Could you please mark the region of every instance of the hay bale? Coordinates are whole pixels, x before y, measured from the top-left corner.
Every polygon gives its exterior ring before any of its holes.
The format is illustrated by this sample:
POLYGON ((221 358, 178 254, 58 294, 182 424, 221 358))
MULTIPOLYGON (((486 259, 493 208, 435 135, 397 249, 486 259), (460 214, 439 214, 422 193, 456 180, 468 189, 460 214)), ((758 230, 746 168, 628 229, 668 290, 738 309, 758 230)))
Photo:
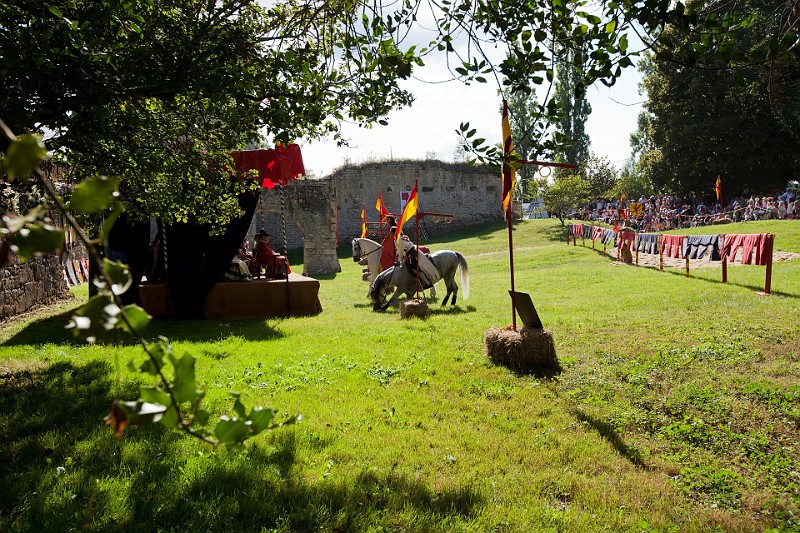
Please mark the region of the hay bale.
POLYGON ((427 318, 430 314, 430 310, 426 300, 419 299, 410 299, 412 300, 407 300, 401 303, 400 308, 400 315, 401 319, 410 317, 427 318))
POLYGON ((484 331, 485 348, 487 356, 493 363, 502 365, 516 371, 525 372, 556 368, 558 364, 552 334, 548 330, 529 328, 524 326, 516 331, 509 326, 503 328, 493 327, 484 331))

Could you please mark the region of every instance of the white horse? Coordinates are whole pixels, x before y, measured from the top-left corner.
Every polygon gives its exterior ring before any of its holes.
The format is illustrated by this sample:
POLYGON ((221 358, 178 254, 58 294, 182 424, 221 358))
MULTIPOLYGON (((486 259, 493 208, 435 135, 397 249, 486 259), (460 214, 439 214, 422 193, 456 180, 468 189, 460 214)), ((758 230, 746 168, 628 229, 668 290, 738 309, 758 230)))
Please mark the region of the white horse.
POLYGON ((380 261, 382 250, 382 246, 378 242, 365 238, 357 238, 352 241, 353 260, 361 265, 367 265, 369 270, 369 277, 366 281, 372 284, 376 276, 381 272, 380 261))
MULTIPOLYGON (((371 286, 377 277, 381 272, 380 260, 382 252, 382 245, 373 240, 365 238, 357 238, 352 241, 353 260, 361 265, 367 265, 369 272, 368 282, 371 286)), ((412 243, 404 239, 400 239, 402 254, 398 254, 400 262, 404 258, 407 253, 415 247, 412 243)), ((431 286, 431 297, 435 299, 436 295, 435 288, 431 286)))
MULTIPOLYGON (((388 268, 377 276, 375 282, 370 285, 369 296, 372 301, 374 310, 384 310, 395 301, 403 293, 411 299, 416 291, 416 273, 402 263, 401 264, 388 268), (387 302, 386 298, 392 290, 396 291, 387 302)), ((455 281, 456 270, 460 270, 464 299, 469 298, 469 275, 467 261, 461 253, 447 250, 443 250, 431 254, 430 258, 439 275, 438 279, 444 280, 447 290, 447 294, 442 303, 443 307, 448 301, 452 295, 451 305, 455 305, 459 288, 455 281)), ((423 288, 428 288, 425 280, 421 278, 423 288)))

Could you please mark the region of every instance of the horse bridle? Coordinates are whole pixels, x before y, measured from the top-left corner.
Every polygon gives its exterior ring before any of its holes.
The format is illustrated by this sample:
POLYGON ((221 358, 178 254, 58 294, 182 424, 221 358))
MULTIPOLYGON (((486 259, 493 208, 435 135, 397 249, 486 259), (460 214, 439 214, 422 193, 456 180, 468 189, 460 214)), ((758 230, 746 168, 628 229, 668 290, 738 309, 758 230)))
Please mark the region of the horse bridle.
POLYGON ((359 257, 355 260, 360 260, 367 257, 373 253, 381 249, 381 247, 379 247, 375 249, 368 253, 362 255, 362 252, 363 254, 360 244, 356 239, 355 243, 355 247, 357 251, 359 257))

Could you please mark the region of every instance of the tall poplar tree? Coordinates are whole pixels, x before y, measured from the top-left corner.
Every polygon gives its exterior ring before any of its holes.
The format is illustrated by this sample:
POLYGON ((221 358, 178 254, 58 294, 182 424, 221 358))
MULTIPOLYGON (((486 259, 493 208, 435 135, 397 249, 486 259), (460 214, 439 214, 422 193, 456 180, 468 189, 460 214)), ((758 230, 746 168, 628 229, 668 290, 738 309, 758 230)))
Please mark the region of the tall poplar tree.
POLYGON ((585 77, 587 56, 585 48, 567 48, 562 51, 561 56, 557 63, 556 99, 560 104, 560 116, 556 126, 559 132, 569 139, 560 154, 565 162, 584 167, 589 158, 590 139, 585 130, 585 125, 592 108, 586 97, 586 81, 585 77))

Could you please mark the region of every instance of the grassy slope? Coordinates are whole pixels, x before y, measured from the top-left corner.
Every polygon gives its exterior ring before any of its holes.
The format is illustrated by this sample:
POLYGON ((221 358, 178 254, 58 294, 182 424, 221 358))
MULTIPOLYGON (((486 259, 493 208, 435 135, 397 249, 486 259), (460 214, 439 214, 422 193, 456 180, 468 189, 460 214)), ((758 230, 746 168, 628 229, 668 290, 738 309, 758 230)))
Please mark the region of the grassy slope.
MULTIPOLYGON (((799 527, 800 354, 800 260, 775 264, 771 298, 757 295, 765 280, 763 267, 731 266, 728 285, 719 283, 719 269, 692 269, 692 275, 617 265, 600 253, 564 244, 556 221, 518 223, 514 233, 517 289, 530 292, 546 327, 553 332, 563 371, 555 376, 522 376, 488 363, 483 353, 483 329, 510 323, 505 226, 495 225, 430 244, 432 249, 454 248, 468 256, 472 297, 445 311, 434 305, 430 319, 400 321, 396 312, 371 312, 359 268, 342 251, 342 273, 321 282, 322 315, 314 317, 264 321, 198 322, 155 321, 147 334, 170 336, 177 353, 188 351, 198 356, 198 378, 206 388, 210 408, 221 414, 230 410, 229 390, 241 390, 246 405, 262 404, 305 416, 301 423, 258 438, 242 453, 214 452, 201 444, 158 428, 130 429, 119 443, 99 424, 116 393, 130 398, 136 384, 124 365, 142 357, 134 347, 105 348, 73 344, 62 328, 65 316, 12 323, 0 337, 0 529, 38 530, 70 527, 197 530, 203 529, 362 530, 373 528, 424 530, 743 530, 799 527)), ((726 233, 772 231, 778 250, 800 252, 800 222, 726 225, 726 233)))

